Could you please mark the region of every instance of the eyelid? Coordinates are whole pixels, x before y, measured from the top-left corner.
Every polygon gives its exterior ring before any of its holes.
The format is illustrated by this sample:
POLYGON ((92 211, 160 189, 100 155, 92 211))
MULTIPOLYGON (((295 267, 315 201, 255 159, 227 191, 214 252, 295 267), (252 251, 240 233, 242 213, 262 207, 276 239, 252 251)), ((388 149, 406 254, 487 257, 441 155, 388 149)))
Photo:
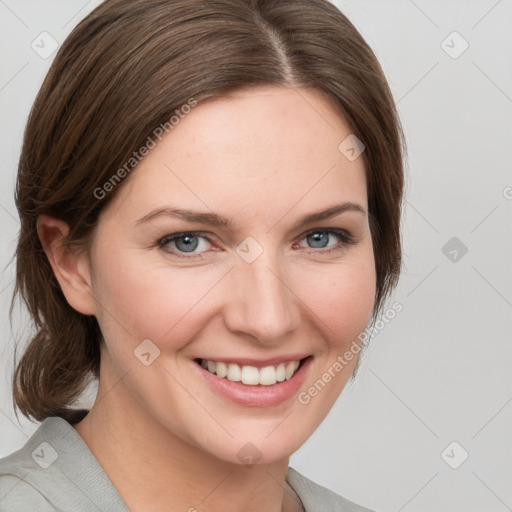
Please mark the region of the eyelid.
POLYGON ((345 250, 348 246, 353 245, 357 243, 357 239, 353 236, 347 230, 338 228, 314 228, 314 229, 307 231, 299 236, 299 242, 308 236, 314 233, 329 233, 334 235, 338 239, 339 243, 333 247, 314 249, 316 248, 303 248, 307 251, 313 253, 324 254, 329 253, 333 251, 345 250))
POLYGON ((355 238, 347 230, 339 228, 334 228, 324 227, 326 228, 318 227, 320 228, 315 228, 305 232, 298 237, 301 239, 311 234, 319 232, 325 232, 337 234, 342 236, 346 239, 355 241, 355 238))
POLYGON ((192 253, 191 252, 189 256, 185 255, 188 253, 182 253, 167 249, 167 244, 177 239, 183 238, 188 235, 191 235, 195 237, 200 237, 205 239, 211 244, 213 243, 211 237, 211 233, 204 232, 200 231, 182 231, 168 234, 161 238, 157 242, 157 246, 161 248, 165 252, 169 254, 176 255, 180 258, 189 259, 202 254, 200 253, 192 253))
MULTIPOLYGON (((311 253, 325 254, 333 251, 346 249, 350 245, 357 243, 357 239, 353 236, 347 230, 338 228, 320 227, 308 230, 295 238, 297 241, 295 245, 311 234, 316 233, 328 233, 332 234, 337 238, 339 243, 333 247, 323 248, 310 248, 304 247, 303 249, 311 253)), ((211 244, 213 244, 212 238, 215 236, 209 232, 197 231, 182 231, 168 234, 161 238, 157 242, 157 246, 169 254, 175 255, 179 258, 186 259, 192 259, 196 257, 201 257, 201 253, 189 253, 191 254, 177 252, 166 248, 169 243, 177 239, 190 235, 206 239, 211 244)))

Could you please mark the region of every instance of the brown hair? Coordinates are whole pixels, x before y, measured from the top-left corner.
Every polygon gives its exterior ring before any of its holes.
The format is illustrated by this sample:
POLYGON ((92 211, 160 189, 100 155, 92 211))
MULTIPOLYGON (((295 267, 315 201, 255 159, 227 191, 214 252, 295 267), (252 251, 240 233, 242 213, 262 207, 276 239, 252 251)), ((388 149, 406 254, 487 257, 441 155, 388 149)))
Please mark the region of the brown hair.
POLYGON ((326 0, 106 0, 74 28, 59 50, 34 103, 27 123, 19 165, 15 197, 21 225, 16 254, 16 283, 10 311, 18 294, 23 299, 35 324, 35 332, 15 370, 13 378, 13 402, 25 416, 41 421, 50 416, 71 417, 73 401, 79 397, 91 377, 99 378, 101 332, 95 317, 80 314, 67 303, 37 235, 36 224, 39 214, 49 214, 66 221, 71 229, 66 244, 87 245, 99 214, 122 183, 100 200, 94 191, 108 182, 159 125, 165 124, 176 110, 190 101, 222 96, 242 89, 274 84, 293 88, 312 87, 324 92, 366 148, 363 153, 368 191, 370 225, 376 262, 377 288, 372 318, 374 323, 385 300, 398 281, 401 264, 400 218, 402 205, 404 136, 388 84, 374 54, 348 18, 326 0))

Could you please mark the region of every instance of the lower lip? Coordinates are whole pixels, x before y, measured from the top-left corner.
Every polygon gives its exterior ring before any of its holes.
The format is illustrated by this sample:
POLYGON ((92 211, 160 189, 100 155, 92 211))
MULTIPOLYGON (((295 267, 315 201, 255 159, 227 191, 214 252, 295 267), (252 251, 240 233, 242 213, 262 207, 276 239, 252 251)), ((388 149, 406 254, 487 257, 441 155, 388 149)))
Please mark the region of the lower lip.
POLYGON ((216 393, 229 400, 239 405, 251 407, 269 407, 278 405, 288 400, 296 394, 304 382, 306 374, 312 361, 312 357, 308 357, 301 365, 291 378, 282 382, 270 386, 258 385, 246 385, 240 382, 233 382, 225 378, 221 378, 205 369, 193 360, 193 364, 198 370, 209 385, 216 393))

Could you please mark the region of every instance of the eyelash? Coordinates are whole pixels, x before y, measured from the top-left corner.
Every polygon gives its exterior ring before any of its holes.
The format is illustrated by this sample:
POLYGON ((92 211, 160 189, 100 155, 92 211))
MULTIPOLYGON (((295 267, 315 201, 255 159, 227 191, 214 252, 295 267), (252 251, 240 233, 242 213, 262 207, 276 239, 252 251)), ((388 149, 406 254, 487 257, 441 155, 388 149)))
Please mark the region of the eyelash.
MULTIPOLYGON (((300 241, 311 235, 317 233, 324 233, 333 234, 338 240, 338 245, 326 249, 318 248, 320 249, 309 248, 310 251, 316 253, 325 254, 346 249, 348 246, 353 245, 357 242, 349 233, 343 230, 335 229, 320 229, 322 228, 312 230, 301 236, 300 241)), ((173 250, 172 251, 167 247, 169 243, 181 238, 185 238, 186 236, 201 237, 206 239, 211 244, 212 242, 206 233, 194 231, 186 231, 188 232, 183 232, 166 235, 157 242, 158 247, 167 253, 185 259, 193 259, 198 256, 200 256, 200 253, 193 253, 189 256, 187 256, 183 253, 173 250)))

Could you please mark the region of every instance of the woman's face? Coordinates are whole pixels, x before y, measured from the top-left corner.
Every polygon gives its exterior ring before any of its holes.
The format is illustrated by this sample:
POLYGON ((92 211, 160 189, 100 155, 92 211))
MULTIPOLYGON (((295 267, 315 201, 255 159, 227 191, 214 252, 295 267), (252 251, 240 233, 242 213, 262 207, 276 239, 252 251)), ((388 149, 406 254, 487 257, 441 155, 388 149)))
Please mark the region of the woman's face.
POLYGON ((108 367, 110 381, 122 385, 135 423, 141 415, 158 423, 168 433, 216 457, 237 463, 249 461, 271 462, 286 458, 303 444, 327 414, 349 378, 358 357, 349 360, 342 355, 352 347, 369 320, 375 297, 375 264, 367 213, 367 192, 362 157, 354 159, 344 140, 352 133, 327 100, 316 91, 271 87, 199 103, 155 146, 121 185, 112 202, 103 210, 90 249, 91 284, 96 315, 106 341, 101 370, 108 367), (302 218, 345 205, 334 216, 320 216, 302 224, 302 218), (219 376, 202 367, 209 365, 219 376))

